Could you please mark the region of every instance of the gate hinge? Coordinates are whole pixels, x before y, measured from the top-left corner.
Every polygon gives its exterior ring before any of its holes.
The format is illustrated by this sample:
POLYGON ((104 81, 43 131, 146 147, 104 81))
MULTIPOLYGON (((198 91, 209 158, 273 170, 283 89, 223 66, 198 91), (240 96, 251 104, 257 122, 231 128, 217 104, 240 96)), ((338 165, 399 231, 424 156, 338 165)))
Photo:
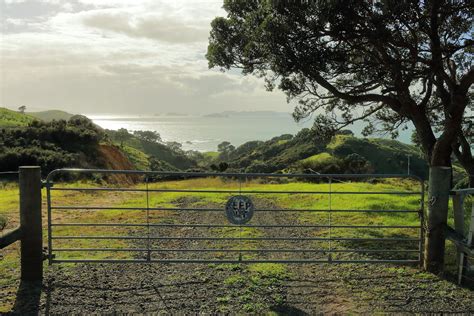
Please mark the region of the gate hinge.
POLYGON ((55 259, 56 257, 56 255, 54 254, 50 255, 46 253, 43 253, 42 260, 43 258, 43 261, 51 259, 55 259))
POLYGON ((42 187, 43 188, 50 188, 54 186, 55 185, 51 182, 48 182, 44 180, 41 181, 42 187))
POLYGON ((42 257, 43 261, 51 259, 55 259, 56 255, 54 254, 49 255, 48 250, 48 249, 49 248, 45 247, 44 246, 43 251, 42 257))

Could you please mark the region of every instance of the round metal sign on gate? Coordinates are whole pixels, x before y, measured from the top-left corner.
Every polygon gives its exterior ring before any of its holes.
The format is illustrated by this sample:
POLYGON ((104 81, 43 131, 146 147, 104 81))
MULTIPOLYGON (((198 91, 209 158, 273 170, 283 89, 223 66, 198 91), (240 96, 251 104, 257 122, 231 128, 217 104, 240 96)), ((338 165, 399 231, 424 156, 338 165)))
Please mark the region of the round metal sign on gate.
POLYGON ((226 204, 226 208, 225 209, 228 220, 232 223, 238 225, 244 224, 248 222, 252 218, 254 211, 254 206, 250 198, 246 196, 238 195, 240 196, 234 196, 230 198, 226 204))

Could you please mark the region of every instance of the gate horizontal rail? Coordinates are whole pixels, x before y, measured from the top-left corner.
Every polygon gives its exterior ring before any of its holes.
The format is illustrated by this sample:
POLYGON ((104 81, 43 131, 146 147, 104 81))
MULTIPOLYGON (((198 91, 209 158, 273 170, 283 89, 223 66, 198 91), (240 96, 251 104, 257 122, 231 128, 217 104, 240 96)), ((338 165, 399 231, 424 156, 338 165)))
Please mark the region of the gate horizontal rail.
MULTIPOLYGON (((117 263, 135 262, 188 263, 386 263, 406 264, 421 263, 423 248, 424 185, 420 178, 406 175, 340 174, 291 174, 171 172, 160 172, 125 170, 59 169, 50 173, 46 179, 48 214, 48 250, 50 263, 72 262, 79 263, 94 262, 117 263), (258 206, 252 209, 257 218, 253 224, 228 224, 220 222, 225 216, 224 207, 197 207, 165 205, 151 205, 150 194, 203 198, 198 194, 221 196, 250 196, 256 199, 271 195, 276 198, 285 195, 299 199, 305 195, 328 206, 327 208, 309 207, 290 208, 258 206), (118 174, 144 177, 145 187, 57 187, 53 180, 56 175, 69 173, 92 174, 118 174), (133 194, 143 193, 143 206, 54 205, 52 194, 60 191, 67 192, 133 194), (333 208, 332 201, 338 196, 343 197, 359 195, 365 199, 377 199, 383 195, 405 197, 420 196, 419 208, 414 209, 407 207, 402 209, 377 207, 372 209, 342 208, 333 208), (383 179, 387 178, 412 179, 420 184, 420 190, 333 190, 333 180, 340 179, 360 181, 366 179, 383 179), (128 212, 144 211, 146 222, 138 223, 116 222, 53 222, 52 212, 61 212, 63 218, 71 214, 78 216, 91 211, 118 211, 127 216, 128 212), (295 183, 303 183, 313 185, 328 185, 328 190, 259 190, 242 188, 242 182, 257 179, 287 178, 295 183), (237 185, 239 189, 194 189, 149 187, 150 179, 159 184, 165 181, 175 181, 206 177, 228 179, 225 184, 229 186, 237 185), (414 225, 389 225, 356 223, 355 224, 333 223, 333 216, 350 219, 356 213, 366 215, 368 223, 372 223, 373 216, 405 216, 418 215, 418 222, 414 225), (57 235, 53 229, 72 228, 118 229, 128 228, 137 230, 146 229, 135 236, 131 234, 75 234, 57 235), (56 254, 73 253, 92 253, 137 253, 142 254, 129 259, 115 258, 56 258, 56 254), (102 244, 82 244, 87 241, 120 241, 135 244, 135 247, 106 247, 102 244), (184 223, 161 223, 150 216, 151 212, 186 221, 184 223), (294 216, 309 216, 305 213, 323 220, 326 215, 328 223, 309 223, 294 216), (238 236, 219 236, 213 229, 235 229, 240 232, 238 236), (369 236, 336 236, 336 231, 358 231, 369 236), (337 255, 376 255, 376 258, 331 257, 337 255), (261 235, 251 236, 242 233, 249 229, 258 230, 261 235), (392 258, 401 254, 417 254, 417 258, 392 258), (199 220, 209 219, 209 223, 189 223, 188 218, 199 220), (258 258, 244 256, 251 255, 272 254, 278 256, 258 258), (280 213, 281 218, 275 223, 261 223, 262 219, 275 220, 280 213), (179 258, 178 254, 201 255, 196 258, 179 258), (238 254, 239 258, 222 258, 221 254, 238 254), (80 241, 83 247, 61 243, 80 241), (299 258, 285 258, 283 254, 299 255, 299 258), (296 218, 296 223, 279 223, 296 218), (380 254, 388 254, 393 257, 379 258, 380 254), (53 240, 61 244, 53 248, 53 240), (231 242, 230 246, 216 242, 231 242), (183 234, 174 237, 170 232, 183 234), (319 255, 327 257, 306 256, 309 254, 319 255), (214 254, 210 259, 203 254, 214 254), (247 240, 253 247, 244 245, 247 240), (153 254, 163 254, 158 259, 153 254), (316 184, 307 180, 319 180, 316 184), (198 235, 204 232, 212 235, 198 235), (325 244, 317 246, 315 242, 325 244)), ((352 205, 348 199, 347 206, 352 205)))
MULTIPOLYGON (((237 252, 277 252, 288 253, 293 252, 297 253, 304 252, 323 253, 327 253, 329 250, 317 249, 178 249, 180 248, 172 249, 161 249, 133 248, 55 248, 55 251, 60 252, 71 251, 110 252, 119 252, 123 251, 138 252, 144 252, 148 251, 155 252, 237 252)), ((420 250, 416 249, 389 250, 359 249, 335 249, 331 252, 340 253, 359 253, 382 252, 417 252, 420 250)))
POLYGON ((421 240, 417 238, 335 238, 313 237, 201 237, 197 236, 189 237, 164 237, 142 236, 53 236, 52 239, 72 240, 75 239, 91 239, 128 240, 132 239, 141 240, 210 240, 214 241, 223 240, 231 240, 235 241, 242 240, 252 240, 256 241, 261 240, 271 240, 294 241, 308 240, 319 241, 399 241, 405 241, 409 242, 421 240))
POLYGON ((419 263, 419 260, 347 260, 318 260, 314 259, 278 260, 268 259, 264 261, 262 260, 256 260, 248 259, 244 261, 240 260, 228 260, 224 259, 220 260, 196 259, 122 259, 65 259, 59 260, 53 259, 51 263, 194 263, 217 264, 240 264, 244 263, 248 264, 261 263, 270 263, 293 264, 309 264, 322 263, 343 264, 358 263, 363 264, 374 263, 409 264, 415 264, 419 263))
MULTIPOLYGON (((111 207, 89 206, 55 206, 50 209, 59 210, 99 210, 97 211, 106 210, 118 210, 141 211, 151 210, 162 211, 191 211, 222 212, 222 208, 187 208, 155 207, 145 208, 147 207, 111 207)), ((255 211, 260 212, 322 212, 327 213, 344 212, 349 213, 351 212, 362 213, 419 213, 419 210, 342 210, 306 209, 255 209, 255 211)))
MULTIPOLYGON (((64 226, 79 227, 83 226, 98 227, 109 227, 113 226, 122 227, 184 227, 194 228, 203 227, 207 228, 211 227, 220 228, 235 228, 235 225, 204 224, 135 224, 113 223, 58 223, 56 224, 52 224, 52 226, 64 226)), ((243 225, 240 227, 251 228, 338 228, 359 229, 370 228, 383 229, 396 228, 419 229, 422 227, 420 226, 412 226, 390 225, 392 226, 384 225, 313 225, 243 225)))
POLYGON ((314 194, 351 195, 355 195, 359 194, 364 195, 418 195, 422 192, 402 191, 372 191, 368 192, 350 191, 331 191, 333 192, 325 191, 249 191, 241 190, 243 191, 235 190, 188 190, 166 189, 135 189, 113 188, 54 188, 53 186, 52 191, 88 191, 133 192, 160 192, 183 193, 210 193, 233 194, 314 194))

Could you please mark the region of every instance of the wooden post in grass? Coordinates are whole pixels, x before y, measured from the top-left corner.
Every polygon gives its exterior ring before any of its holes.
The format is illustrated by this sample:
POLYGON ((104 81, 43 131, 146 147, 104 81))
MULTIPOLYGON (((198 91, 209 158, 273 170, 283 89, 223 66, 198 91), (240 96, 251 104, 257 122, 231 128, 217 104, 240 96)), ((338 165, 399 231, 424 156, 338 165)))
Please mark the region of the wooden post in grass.
POLYGON ((428 271, 437 274, 443 272, 445 247, 445 229, 447 221, 448 212, 449 194, 451 187, 451 168, 447 167, 430 167, 429 176, 428 209, 427 230, 425 236, 425 253, 424 268, 428 271))
POLYGON ((21 280, 26 281, 42 281, 43 263, 42 236, 41 195, 41 168, 37 166, 19 167, 20 214, 21 244, 21 280))

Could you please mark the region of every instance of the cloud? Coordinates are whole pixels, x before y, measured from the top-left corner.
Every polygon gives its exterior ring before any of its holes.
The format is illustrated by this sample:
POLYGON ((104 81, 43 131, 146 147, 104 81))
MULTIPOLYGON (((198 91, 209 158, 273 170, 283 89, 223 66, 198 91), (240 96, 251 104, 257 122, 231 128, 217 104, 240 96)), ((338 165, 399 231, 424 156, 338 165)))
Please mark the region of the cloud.
POLYGON ((132 37, 146 38, 171 43, 189 43, 206 41, 209 33, 209 27, 203 27, 199 25, 193 25, 180 20, 167 17, 163 17, 151 15, 135 17, 131 14, 123 13, 112 14, 106 13, 99 13, 84 18, 84 25, 106 31, 110 31, 123 34, 132 37))
POLYGON ((3 29, 0 50, 0 106, 14 107, 22 103, 31 108, 61 109, 77 113, 124 113, 147 114, 161 112, 207 113, 228 110, 269 110, 290 111, 292 106, 287 104, 284 95, 280 92, 269 93, 264 90, 262 80, 251 77, 243 77, 236 70, 224 73, 208 69, 205 54, 210 23, 215 16, 222 15, 222 1, 206 2, 182 0, 79 0, 72 1, 37 0, 41 5, 31 4, 35 1, 8 0, 9 10, 1 17, 3 25, 8 25, 9 30, 3 29))

